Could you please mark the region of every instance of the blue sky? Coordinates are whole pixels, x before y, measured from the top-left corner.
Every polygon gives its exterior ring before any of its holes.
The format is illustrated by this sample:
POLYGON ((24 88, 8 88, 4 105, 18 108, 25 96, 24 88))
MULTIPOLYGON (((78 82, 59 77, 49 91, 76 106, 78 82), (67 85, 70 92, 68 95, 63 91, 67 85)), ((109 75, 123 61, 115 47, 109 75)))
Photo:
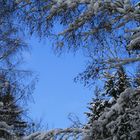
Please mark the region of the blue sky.
POLYGON ((46 38, 45 42, 39 42, 37 38, 33 37, 29 38, 27 41, 32 49, 31 49, 30 53, 25 53, 25 59, 24 68, 27 69, 31 70, 35 72, 39 75, 39 81, 36 86, 36 88, 34 92, 34 99, 35 103, 29 103, 29 116, 35 120, 43 119, 44 125, 48 123, 48 125, 50 129, 55 128, 63 128, 68 127, 71 123, 68 119, 68 114, 70 113, 74 113, 80 118, 81 122, 85 122, 86 120, 84 113, 87 109, 86 107, 88 102, 92 99, 91 98, 93 91, 86 88, 81 84, 79 83, 74 83, 73 78, 78 75, 77 74, 83 70, 84 70, 85 66, 86 59, 80 52, 75 55, 75 57, 72 53, 66 54, 64 54, 59 57, 57 56, 53 53, 51 43, 46 38))

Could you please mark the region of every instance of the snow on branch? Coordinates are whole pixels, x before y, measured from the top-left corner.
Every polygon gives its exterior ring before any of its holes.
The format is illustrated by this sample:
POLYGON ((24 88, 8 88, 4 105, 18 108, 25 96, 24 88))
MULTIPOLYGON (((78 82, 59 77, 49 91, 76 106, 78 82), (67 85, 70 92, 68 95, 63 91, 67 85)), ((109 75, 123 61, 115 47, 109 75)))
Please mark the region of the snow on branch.
POLYGON ((139 61, 140 61, 140 56, 132 58, 120 59, 112 59, 101 62, 105 64, 109 64, 109 65, 108 69, 113 68, 119 67, 127 64, 133 63, 139 61))
POLYGON ((139 139, 140 129, 140 88, 134 89, 129 88, 122 92, 114 105, 110 108, 105 108, 104 112, 103 113, 98 119, 98 120, 93 121, 91 128, 92 135, 92 139, 109 140, 127 139, 131 139, 134 140, 139 139))
MULTIPOLYGON (((62 0, 40 1, 30 0, 26 1, 20 0, 16 2, 19 8, 19 13, 22 13, 21 16, 25 21, 30 28, 32 33, 34 32, 39 33, 40 36, 50 35, 50 34, 54 35, 57 39, 62 41, 62 49, 68 43, 69 47, 67 48, 69 49, 73 47, 77 47, 79 44, 85 46, 86 42, 94 43, 94 46, 96 46, 96 37, 100 39, 99 34, 106 33, 115 33, 117 35, 124 31, 120 36, 127 41, 127 50, 139 50, 140 48, 139 27, 138 23, 140 22, 140 4, 135 2, 135 3, 131 0, 62 0), (57 33, 52 33, 56 31, 50 30, 56 25, 55 21, 59 22, 64 28, 60 29, 57 33), (22 9, 22 5, 25 5, 22 9)), ((56 46, 60 43, 56 42, 56 46)), ((105 37, 109 38, 108 36, 105 37)), ((61 47, 56 47, 59 48, 61 47)))
POLYGON ((38 140, 51 140, 59 138, 67 139, 71 137, 75 137, 77 138, 85 134, 86 132, 87 134, 87 130, 86 130, 79 128, 68 128, 64 129, 57 129, 51 130, 47 132, 37 132, 23 138, 23 140, 33 140, 31 139, 38 140))

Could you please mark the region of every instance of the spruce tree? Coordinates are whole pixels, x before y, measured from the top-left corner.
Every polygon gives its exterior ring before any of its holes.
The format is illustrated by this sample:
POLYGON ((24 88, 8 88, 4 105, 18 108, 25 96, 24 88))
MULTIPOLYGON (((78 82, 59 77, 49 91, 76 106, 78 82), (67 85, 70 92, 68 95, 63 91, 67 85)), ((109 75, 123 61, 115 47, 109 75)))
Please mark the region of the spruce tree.
POLYGON ((102 90, 97 86, 96 85, 94 92, 94 99, 93 97, 91 102, 90 102, 88 107, 89 111, 89 112, 84 113, 87 115, 88 121, 86 126, 85 124, 85 128, 87 129, 90 129, 91 128, 94 121, 98 120, 98 119, 102 114, 104 111, 105 107, 109 107, 110 105, 106 99, 105 99, 103 95, 102 97, 102 90))
POLYGON ((105 88, 105 93, 107 96, 114 97, 115 99, 119 97, 120 93, 121 93, 127 88, 131 86, 130 81, 130 80, 127 75, 123 67, 119 67, 117 71, 116 73, 115 71, 115 74, 109 76, 105 83, 104 90, 105 88))
POLYGON ((120 67, 114 75, 110 75, 108 78, 105 83, 104 89, 99 89, 96 85, 94 92, 94 96, 95 96, 92 100, 89 107, 88 108, 90 111, 90 113, 86 113, 90 121, 88 122, 92 122, 93 120, 97 120, 103 112, 105 108, 106 107, 110 107, 114 104, 116 99, 119 97, 120 93, 121 93, 131 85, 128 77, 123 67, 120 67), (101 91, 103 90, 104 92, 101 91))
MULTIPOLYGON (((3 140, 16 140, 16 139, 15 135, 13 131, 13 127, 8 125, 4 120, 0 119, 0 139, 3 140)), ((8 111, 8 110, 4 108, 4 106, 3 102, 0 101, 0 112, 1 116, 0 114, 1 117, 2 115, 3 114, 8 111)), ((5 117, 7 116, 2 116, 5 117)))
POLYGON ((0 84, 1 82, 0 87, 0 102, 4 103, 3 104, 3 110, 6 110, 0 113, 0 121, 6 122, 7 125, 12 126, 12 128, 13 132, 17 135, 15 136, 23 136, 25 132, 25 128, 27 127, 27 123, 24 121, 23 121, 22 117, 23 111, 21 107, 17 104, 17 100, 16 95, 13 91, 14 91, 11 84, 10 83, 10 82, 5 79, 4 75, 1 75, 0 84))
MULTIPOLYGON (((91 102, 89 107, 87 108, 91 111, 87 113, 86 113, 88 118, 88 122, 86 126, 88 129, 92 129, 94 124, 94 122, 98 121, 99 118, 116 103, 118 98, 119 98, 119 95, 123 92, 131 85, 128 77, 123 67, 120 67, 114 74, 110 75, 108 75, 107 80, 106 79, 104 87, 102 90, 97 87, 96 87, 94 92, 95 98, 93 98, 91 102), (103 92, 101 91, 103 90, 103 92)), ((94 136, 92 135, 89 137, 94 138, 94 136)))

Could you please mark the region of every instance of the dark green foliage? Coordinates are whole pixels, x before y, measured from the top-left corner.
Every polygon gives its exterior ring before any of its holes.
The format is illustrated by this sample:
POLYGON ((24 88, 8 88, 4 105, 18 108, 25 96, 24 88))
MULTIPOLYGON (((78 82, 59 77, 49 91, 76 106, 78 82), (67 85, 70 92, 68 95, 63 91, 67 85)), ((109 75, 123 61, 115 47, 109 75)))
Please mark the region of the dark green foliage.
POLYGON ((0 102, 4 103, 3 104, 3 111, 1 111, 0 116, 0 121, 2 121, 6 123, 7 125, 12 126, 13 126, 13 131, 17 136, 21 136, 24 135, 25 131, 26 126, 27 128, 27 123, 22 119, 23 111, 21 107, 17 104, 18 101, 15 94, 13 92, 13 88, 9 81, 6 80, 4 76, 5 75, 1 75, 0 84, 0 102))
POLYGON ((101 116, 98 120, 93 122, 91 129, 91 130, 93 133, 92 139, 103 140, 113 140, 111 139, 120 140, 139 140, 140 128, 140 115, 139 117, 140 111, 140 105, 139 107, 140 99, 140 89, 138 88, 134 90, 134 89, 129 88, 122 92, 114 105, 113 104, 111 108, 106 108, 101 116))
MULTIPOLYGON (((94 93, 95 97, 91 102, 89 107, 87 108, 91 111, 87 113, 86 113, 89 120, 87 124, 89 125, 89 129, 92 129, 93 126, 95 121, 99 121, 98 120, 103 114, 105 112, 111 108, 117 101, 117 98, 119 98, 120 94, 126 90, 127 88, 131 86, 130 81, 130 80, 127 75, 123 67, 120 67, 114 74, 110 75, 108 73, 108 77, 106 77, 106 80, 105 85, 102 90, 97 87, 95 89, 94 93)), ((106 128, 104 128, 104 137, 106 133, 106 128)), ((93 137, 95 136, 90 136, 93 137)), ((99 133, 98 131, 97 133, 99 133)))
POLYGON ((105 83, 105 84, 104 88, 106 92, 105 94, 108 96, 115 97, 113 98, 118 98, 120 94, 121 93, 127 88, 131 86, 130 81, 130 80, 127 75, 123 67, 120 67, 114 75, 110 75, 105 83))
POLYGON ((106 101, 102 95, 101 96, 101 91, 96 85, 94 92, 94 94, 95 96, 89 104, 89 107, 88 108, 90 112, 86 112, 85 114, 86 114, 89 120, 88 119, 88 124, 91 125, 92 125, 93 121, 98 120, 98 119, 102 114, 105 108, 106 107, 108 106, 109 108, 110 105, 107 100, 106 101))

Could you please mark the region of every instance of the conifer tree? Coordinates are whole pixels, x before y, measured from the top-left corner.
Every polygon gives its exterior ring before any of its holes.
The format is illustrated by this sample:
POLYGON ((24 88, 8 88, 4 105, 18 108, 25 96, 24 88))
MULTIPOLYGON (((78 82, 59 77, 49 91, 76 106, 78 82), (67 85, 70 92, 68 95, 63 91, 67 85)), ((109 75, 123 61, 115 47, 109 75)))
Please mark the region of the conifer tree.
POLYGON ((0 100, 3 104, 3 108, 5 111, 4 113, 4 111, 0 113, 0 120, 4 122, 6 122, 7 125, 12 126, 13 132, 14 132, 16 136, 23 136, 25 132, 25 128, 27 127, 27 123, 24 121, 23 121, 22 117, 23 111, 21 107, 17 104, 17 101, 16 94, 15 94, 11 84, 10 83, 10 82, 5 79, 4 75, 1 75, 0 78, 1 78, 0 81, 0 100))
MULTIPOLYGON (((97 120, 103 115, 105 111, 109 109, 117 102, 117 98, 119 98, 120 94, 125 91, 129 86, 130 88, 130 80, 127 75, 123 67, 120 67, 113 75, 109 75, 109 73, 107 77, 106 77, 107 79, 105 83, 105 85, 103 89, 101 90, 100 91, 98 87, 96 87, 94 93, 95 97, 91 102, 89 107, 87 108, 91 111, 87 113, 86 114, 88 118, 88 122, 86 126, 88 129, 92 129, 93 126, 95 121, 99 121, 97 120)), ((90 137, 92 138, 93 137, 94 139, 94 136, 91 135, 90 137)))
MULTIPOLYGON (((18 64, 22 57, 22 51, 26 49, 27 45, 24 42, 19 36, 19 27, 18 27, 16 22, 15 21, 14 13, 16 8, 15 0, 1 0, 0 5, 0 67, 1 65, 0 72, 0 102, 4 103, 3 104, 3 108, 0 112, 0 122, 4 122, 6 125, 10 127, 12 132, 17 136, 21 136, 24 135, 26 126, 26 122, 24 121, 22 117, 24 112, 20 105, 22 99, 25 95, 26 90, 28 94, 28 92, 24 84, 19 82, 19 81, 23 79, 16 81, 18 78, 16 77, 22 77, 23 73, 16 69, 17 64, 18 64), (23 88, 20 87, 25 87, 23 91, 23 88)), ((1 125, 0 128, 1 130, 1 125)))
POLYGON ((105 105, 105 102, 103 102, 103 98, 101 96, 101 91, 96 85, 94 92, 95 97, 93 98, 92 99, 92 100, 89 104, 88 110, 89 108, 90 112, 86 113, 88 112, 85 113, 89 119, 89 122, 87 123, 92 124, 93 120, 97 120, 101 114, 100 113, 102 112, 105 105))
MULTIPOLYGON (((8 125, 6 122, 1 119, 1 118, 0 116, 0 139, 5 140, 15 140, 13 139, 17 140, 16 139, 15 135, 13 131, 13 127, 8 125)), ((8 111, 8 110, 4 108, 4 106, 3 102, 0 101, 0 111, 1 115, 0 115, 1 116, 3 115, 1 114, 3 114, 8 111)), ((7 117, 5 116, 3 116, 3 117, 7 117)))
POLYGON ((105 94, 111 97, 114 97, 115 99, 119 97, 120 93, 121 93, 126 89, 131 86, 130 79, 130 77, 129 79, 123 67, 119 67, 116 73, 112 75, 109 75, 105 83, 104 90, 105 88, 105 94))

